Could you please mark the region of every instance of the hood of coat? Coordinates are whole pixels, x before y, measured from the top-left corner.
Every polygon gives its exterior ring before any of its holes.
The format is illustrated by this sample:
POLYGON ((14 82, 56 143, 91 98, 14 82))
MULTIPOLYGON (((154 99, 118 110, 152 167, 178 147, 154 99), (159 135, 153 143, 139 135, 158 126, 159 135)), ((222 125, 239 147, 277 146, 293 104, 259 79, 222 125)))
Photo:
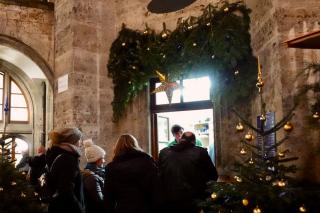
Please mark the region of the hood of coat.
POLYGON ((64 144, 60 145, 57 145, 53 146, 47 150, 46 155, 46 163, 47 161, 48 165, 51 165, 54 160, 58 155, 62 154, 66 154, 74 156, 75 158, 79 158, 81 155, 80 149, 77 149, 79 148, 75 146, 70 144, 64 144))

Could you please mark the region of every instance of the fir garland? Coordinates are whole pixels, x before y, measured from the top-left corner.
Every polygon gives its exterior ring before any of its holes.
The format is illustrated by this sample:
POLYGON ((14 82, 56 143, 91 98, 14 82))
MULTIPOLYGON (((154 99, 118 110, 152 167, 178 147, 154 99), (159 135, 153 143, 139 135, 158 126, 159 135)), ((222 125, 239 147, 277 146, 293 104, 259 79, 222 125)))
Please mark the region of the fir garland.
POLYGON ((249 30, 250 20, 249 15, 250 11, 242 2, 230 3, 223 1, 216 5, 210 4, 203 9, 203 13, 198 17, 190 17, 184 21, 179 20, 177 27, 173 32, 167 30, 164 24, 162 33, 156 33, 148 27, 143 32, 126 28, 124 25, 117 39, 113 42, 110 53, 108 65, 109 77, 113 78, 114 88, 114 99, 112 103, 114 115, 114 120, 117 121, 123 114, 126 107, 133 99, 148 83, 151 78, 156 76, 155 69, 168 76, 172 80, 193 76, 208 75, 215 81, 213 90, 214 94, 219 94, 225 99, 233 101, 239 98, 248 97, 255 80, 256 60, 253 56, 250 44, 250 37, 249 30))

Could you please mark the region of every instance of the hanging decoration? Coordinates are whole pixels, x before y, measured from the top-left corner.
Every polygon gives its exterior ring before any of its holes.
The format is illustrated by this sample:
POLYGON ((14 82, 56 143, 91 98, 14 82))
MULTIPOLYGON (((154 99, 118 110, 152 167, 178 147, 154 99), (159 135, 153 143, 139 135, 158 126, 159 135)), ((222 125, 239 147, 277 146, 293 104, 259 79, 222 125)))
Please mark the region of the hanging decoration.
MULTIPOLYGON (((113 79, 114 89, 114 98, 112 103, 115 121, 119 120, 125 111, 126 107, 140 91, 146 88, 150 78, 157 77, 155 70, 160 70, 164 76, 170 76, 170 83, 178 79, 207 75, 214 81, 212 100, 218 95, 221 96, 230 103, 244 98, 248 99, 251 94, 255 77, 256 60, 253 56, 250 44, 250 36, 249 32, 250 20, 249 15, 250 11, 242 2, 230 3, 226 1, 219 1, 219 3, 212 5, 210 4, 204 8, 202 15, 196 17, 192 16, 185 19, 179 18, 176 29, 169 31, 164 23, 162 31, 158 33, 146 26, 146 29, 141 31, 129 29, 124 25, 117 38, 113 43, 110 52, 108 66, 108 75, 113 79)), ((170 88, 168 91, 168 98, 170 98, 170 88)))
POLYGON ((173 93, 174 90, 178 88, 179 88, 179 84, 177 82, 173 82, 169 81, 169 78, 165 76, 165 75, 158 71, 156 71, 156 73, 161 83, 161 85, 155 89, 152 93, 165 92, 166 92, 167 97, 169 102, 169 104, 171 104, 173 93))

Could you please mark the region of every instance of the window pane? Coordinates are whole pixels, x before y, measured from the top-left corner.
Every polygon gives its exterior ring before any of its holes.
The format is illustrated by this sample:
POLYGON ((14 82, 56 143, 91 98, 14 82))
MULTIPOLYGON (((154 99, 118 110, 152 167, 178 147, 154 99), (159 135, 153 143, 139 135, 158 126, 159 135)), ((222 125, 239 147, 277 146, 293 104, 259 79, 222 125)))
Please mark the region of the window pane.
POLYGON ((11 86, 10 84, 11 88, 11 93, 13 93, 22 94, 22 93, 19 87, 12 81, 11 82, 11 86))
POLYGON ((0 104, 3 104, 3 89, 0 89, 0 104))
POLYGON ((10 111, 10 120, 13 121, 28 121, 28 112, 27 108, 11 108, 10 111))
POLYGON ((183 80, 183 94, 184 102, 200 101, 205 100, 210 100, 210 81, 209 77, 204 77, 200 78, 190 79, 183 80))
POLYGON ((0 73, 0 88, 3 88, 3 79, 4 77, 2 73, 0 73))
POLYGON ((0 104, 0 120, 2 120, 3 116, 3 106, 4 105, 0 104))
POLYGON ((11 107, 27 107, 26 101, 23 95, 21 95, 11 94, 11 107))
MULTIPOLYGON (((165 90, 164 92, 160 92, 156 93, 156 105, 170 104, 169 103, 165 90)), ((178 88, 173 91, 172 99, 171 103, 180 103, 180 89, 178 88)), ((162 84, 160 83, 156 83, 156 88, 160 86, 162 84)))

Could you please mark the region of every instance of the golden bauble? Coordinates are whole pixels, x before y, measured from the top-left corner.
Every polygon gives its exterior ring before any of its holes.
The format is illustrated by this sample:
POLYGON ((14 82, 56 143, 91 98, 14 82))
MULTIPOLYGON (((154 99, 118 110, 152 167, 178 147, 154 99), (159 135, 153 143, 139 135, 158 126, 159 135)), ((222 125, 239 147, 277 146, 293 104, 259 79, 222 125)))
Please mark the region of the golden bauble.
POLYGON ((245 135, 245 139, 248 141, 252 141, 254 138, 254 136, 249 132, 245 135))
POLYGON ((299 207, 299 211, 302 212, 307 212, 307 210, 304 206, 300 206, 302 207, 299 207))
POLYGON ((280 187, 284 187, 286 184, 283 180, 279 180, 281 181, 278 181, 277 185, 280 187))
POLYGON ((212 24, 209 22, 205 25, 210 26, 212 24))
POLYGON ((266 119, 266 117, 263 113, 260 117, 261 122, 262 121, 265 121, 266 119))
POLYGON ((217 197, 217 195, 214 191, 211 195, 212 200, 213 199, 216 199, 217 197))
POLYGON ((285 156, 284 152, 278 152, 278 156, 281 157, 285 157, 285 156))
POLYGON ((224 7, 224 12, 228 12, 229 10, 229 8, 227 6, 225 9, 224 7))
POLYGON ((193 43, 194 48, 196 45, 197 47, 197 43, 193 43))
POLYGON ((292 131, 293 127, 293 125, 288 121, 284 126, 284 130, 288 132, 292 131))
POLYGON ((320 117, 319 112, 315 112, 312 117, 315 119, 319 119, 320 117))
POLYGON ((252 165, 253 163, 254 165, 254 162, 252 158, 251 157, 248 163, 252 165))
POLYGON ((124 42, 120 45, 125 46, 127 44, 124 42))
POLYGON ((234 179, 238 182, 242 182, 242 179, 240 177, 236 176, 234 176, 234 179))
POLYGON ((264 86, 264 82, 261 80, 257 82, 256 85, 258 88, 262 88, 264 86))
POLYGON ((239 132, 242 132, 244 129, 244 127, 240 121, 236 126, 236 130, 239 132))
POLYGON ((258 206, 257 205, 255 209, 253 209, 253 213, 261 213, 262 212, 261 209, 260 210, 258 206))
POLYGON ((240 154, 245 155, 247 153, 245 149, 243 148, 241 148, 240 153, 240 154))
POLYGON ((166 33, 162 33, 161 36, 163 39, 167 38, 168 34, 166 33))
POLYGON ((247 199, 243 199, 242 202, 243 205, 246 206, 250 203, 249 202, 247 199))
POLYGON ((239 70, 236 70, 234 73, 234 75, 238 75, 239 74, 239 70))

